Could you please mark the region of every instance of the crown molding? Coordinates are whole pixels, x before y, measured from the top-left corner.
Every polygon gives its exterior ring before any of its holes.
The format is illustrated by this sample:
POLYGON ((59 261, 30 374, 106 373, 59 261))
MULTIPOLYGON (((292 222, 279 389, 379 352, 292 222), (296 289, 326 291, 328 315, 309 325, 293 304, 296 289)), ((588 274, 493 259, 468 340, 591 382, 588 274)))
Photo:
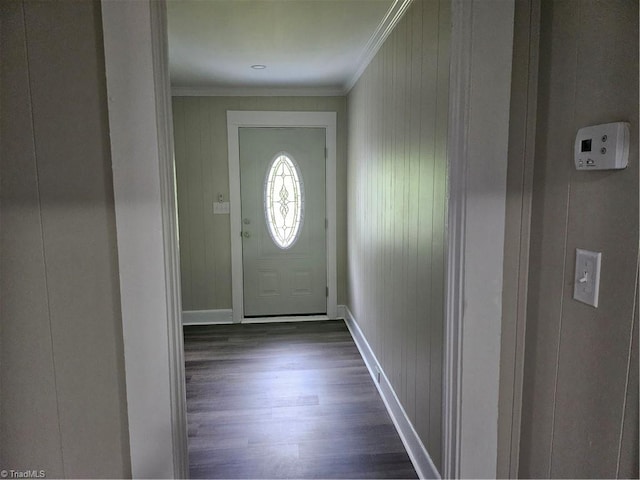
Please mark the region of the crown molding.
POLYGON ((352 76, 345 84, 343 88, 326 87, 196 87, 172 86, 171 94, 175 97, 180 96, 344 96, 348 94, 371 62, 387 38, 401 19, 414 0, 395 0, 392 4, 378 26, 369 39, 357 62, 358 68, 352 76))
POLYGON ((225 88, 215 87, 186 87, 172 86, 171 93, 173 97, 184 96, 284 96, 345 96, 347 91, 340 88, 319 87, 277 88, 229 87, 225 88))
POLYGON ((383 44, 400 20, 413 1, 414 0, 395 0, 378 26, 370 38, 365 48, 358 61, 358 67, 355 73, 346 84, 344 90, 346 94, 351 90, 377 53, 383 44))

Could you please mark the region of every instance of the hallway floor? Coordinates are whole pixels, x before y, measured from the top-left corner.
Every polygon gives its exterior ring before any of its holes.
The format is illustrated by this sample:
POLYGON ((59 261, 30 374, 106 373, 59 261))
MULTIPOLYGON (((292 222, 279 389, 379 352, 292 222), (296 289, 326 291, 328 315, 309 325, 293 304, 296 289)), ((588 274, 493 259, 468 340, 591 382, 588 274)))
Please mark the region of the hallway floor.
POLYGON ((416 478, 415 471, 363 361, 343 320, 315 322, 190 326, 184 327, 190 472, 192 478, 416 478))

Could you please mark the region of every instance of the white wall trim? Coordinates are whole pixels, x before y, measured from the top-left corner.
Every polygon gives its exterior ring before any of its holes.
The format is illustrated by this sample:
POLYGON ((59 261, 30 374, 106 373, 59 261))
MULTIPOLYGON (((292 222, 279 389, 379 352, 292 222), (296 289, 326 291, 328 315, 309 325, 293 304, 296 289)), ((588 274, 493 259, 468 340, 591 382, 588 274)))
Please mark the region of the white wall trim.
POLYGON ((514 24, 514 44, 509 147, 508 184, 505 245, 502 331, 498 441, 498 461, 497 478, 517 478, 519 470, 519 463, 524 372, 524 359, 528 289, 533 179, 535 153, 538 93, 539 53, 541 0, 516 1, 514 24))
POLYGON ((325 128, 327 153, 326 166, 326 212, 328 223, 326 244, 327 252, 326 262, 328 291, 327 304, 327 317, 335 319, 337 304, 337 255, 336 224, 336 130, 337 116, 335 112, 295 112, 273 111, 227 111, 229 166, 230 206, 232 281, 232 306, 234 323, 245 321, 243 309, 243 290, 242 245, 238 240, 242 228, 241 217, 240 165, 238 131, 239 127, 316 127, 325 128))
POLYGON ((170 384, 174 475, 186 477, 189 471, 188 448, 187 442, 186 389, 184 366, 183 332, 181 322, 181 294, 180 263, 178 237, 177 200, 175 180, 173 120, 168 53, 167 12, 165 1, 151 1, 150 6, 154 81, 156 105, 156 120, 158 132, 158 153, 160 181, 160 190, 164 251, 167 316, 167 326, 170 384))
POLYGON ((486 2, 479 0, 452 0, 448 161, 449 167, 447 245, 447 282, 446 287, 443 398, 443 474, 445 478, 496 478, 498 442, 497 438, 502 308, 502 298, 507 164, 514 15, 514 1, 486 2))
POLYGON ((285 96, 289 97, 294 96, 344 96, 347 92, 344 88, 320 87, 278 88, 274 87, 266 87, 262 88, 254 87, 186 87, 174 86, 172 89, 172 96, 221 96, 225 97, 230 96, 285 96))
POLYGON ((166 24, 166 3, 142 0, 135 2, 102 1, 102 16, 108 101, 108 108, 118 253, 130 454, 133 478, 182 478, 188 476, 186 416, 182 340, 180 320, 180 286, 177 247, 177 229, 174 189, 171 104, 168 76, 166 24))
POLYGON ((182 311, 182 325, 195 325, 228 324, 233 323, 232 313, 232 309, 217 309, 213 310, 202 310, 182 311))
POLYGON ((358 67, 355 73, 347 82, 344 89, 345 94, 350 91, 364 72, 379 50, 411 4, 413 0, 395 0, 392 4, 382 20, 368 41, 363 52, 357 61, 358 67))
POLYGON ((345 322, 381 396, 417 473, 420 478, 442 478, 400 402, 385 373, 355 319, 347 306, 341 305, 338 312, 344 316, 345 322), (377 372, 380 372, 380 382, 377 381, 377 372))
POLYGON ((472 8, 465 8, 464 0, 452 0, 452 17, 448 140, 449 171, 448 180, 448 198, 446 235, 447 257, 447 272, 445 288, 445 321, 443 377, 443 478, 460 478, 460 441, 461 379, 462 321, 464 309, 464 247, 466 216, 466 173, 468 125, 472 28, 472 8))

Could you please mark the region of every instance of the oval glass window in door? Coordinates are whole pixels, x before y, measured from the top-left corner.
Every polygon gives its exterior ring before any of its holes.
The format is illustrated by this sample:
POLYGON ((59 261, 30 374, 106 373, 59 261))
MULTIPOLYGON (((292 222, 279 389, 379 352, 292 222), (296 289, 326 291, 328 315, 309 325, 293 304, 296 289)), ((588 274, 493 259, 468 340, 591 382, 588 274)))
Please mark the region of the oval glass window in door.
POLYGON ((264 186, 264 204, 266 224, 271 237, 275 244, 282 249, 287 249, 293 246, 297 240, 301 231, 304 211, 304 191, 302 178, 297 165, 293 159, 285 153, 278 153, 272 161, 266 175, 264 186))

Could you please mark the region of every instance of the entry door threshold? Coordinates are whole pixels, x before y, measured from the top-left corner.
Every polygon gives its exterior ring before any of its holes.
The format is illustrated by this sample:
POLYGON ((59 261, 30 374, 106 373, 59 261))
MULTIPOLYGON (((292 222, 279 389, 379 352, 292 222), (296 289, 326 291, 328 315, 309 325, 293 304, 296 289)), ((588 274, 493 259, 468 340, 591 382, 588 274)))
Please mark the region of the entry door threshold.
POLYGON ((258 317, 244 317, 240 323, 271 323, 294 322, 319 321, 334 320, 326 315, 301 315, 299 316, 280 316, 258 317))

